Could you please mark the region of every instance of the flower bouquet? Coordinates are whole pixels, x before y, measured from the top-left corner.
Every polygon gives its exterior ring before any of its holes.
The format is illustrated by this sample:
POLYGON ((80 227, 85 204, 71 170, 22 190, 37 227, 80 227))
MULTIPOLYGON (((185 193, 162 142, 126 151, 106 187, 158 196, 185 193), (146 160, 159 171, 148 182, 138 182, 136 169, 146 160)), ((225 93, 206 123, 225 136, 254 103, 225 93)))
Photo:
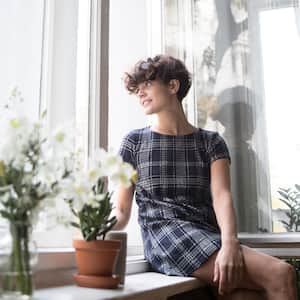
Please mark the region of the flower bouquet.
POLYGON ((24 102, 18 90, 14 89, 8 102, 1 111, 0 126, 1 139, 0 150, 0 218, 5 219, 9 227, 10 237, 7 244, 0 243, 0 272, 2 284, 2 294, 13 299, 30 299, 33 292, 32 273, 32 265, 36 257, 36 247, 31 238, 31 230, 38 218, 39 212, 49 206, 53 206, 55 197, 61 192, 61 184, 70 174, 70 163, 72 158, 69 151, 71 144, 63 130, 57 130, 48 134, 44 122, 45 113, 38 121, 33 121, 28 117, 24 115, 24 102))

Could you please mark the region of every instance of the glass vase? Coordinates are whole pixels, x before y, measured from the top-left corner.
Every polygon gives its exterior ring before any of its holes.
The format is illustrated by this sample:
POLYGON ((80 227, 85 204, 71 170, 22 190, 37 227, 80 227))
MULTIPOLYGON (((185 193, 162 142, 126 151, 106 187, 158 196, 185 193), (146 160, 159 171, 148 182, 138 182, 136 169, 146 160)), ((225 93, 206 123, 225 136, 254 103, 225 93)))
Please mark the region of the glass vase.
POLYGON ((0 252, 0 268, 1 280, 0 299, 3 300, 27 300, 32 299, 33 289, 32 267, 37 263, 37 248, 35 243, 32 239, 32 229, 30 224, 22 222, 10 222, 8 234, 1 237, 0 252))

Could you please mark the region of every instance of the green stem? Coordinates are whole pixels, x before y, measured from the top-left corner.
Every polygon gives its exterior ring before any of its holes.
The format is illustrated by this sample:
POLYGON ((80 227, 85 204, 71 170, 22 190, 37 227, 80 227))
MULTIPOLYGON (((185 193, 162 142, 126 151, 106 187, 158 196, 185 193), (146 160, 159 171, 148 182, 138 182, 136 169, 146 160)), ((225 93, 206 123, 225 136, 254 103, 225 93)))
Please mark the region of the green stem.
POLYGON ((10 229, 12 240, 12 249, 10 257, 10 268, 9 272, 4 281, 4 289, 10 292, 19 292, 23 295, 32 295, 32 279, 30 263, 29 238, 30 224, 29 226, 27 222, 21 223, 18 222, 17 224, 13 223, 10 224, 10 229))
POLYGON ((29 241, 29 229, 27 226, 24 236, 23 244, 24 243, 23 248, 24 246, 24 267, 25 285, 24 294, 31 295, 32 295, 32 277, 30 263, 29 241))
MULTIPOLYGON (((24 287, 23 278, 23 273, 22 252, 22 236, 20 228, 20 224, 11 224, 11 230, 13 242, 13 246, 11 264, 11 270, 14 274, 15 277, 16 275, 16 288, 21 291, 23 291, 24 287)), ((13 281, 13 276, 12 279, 13 281)))

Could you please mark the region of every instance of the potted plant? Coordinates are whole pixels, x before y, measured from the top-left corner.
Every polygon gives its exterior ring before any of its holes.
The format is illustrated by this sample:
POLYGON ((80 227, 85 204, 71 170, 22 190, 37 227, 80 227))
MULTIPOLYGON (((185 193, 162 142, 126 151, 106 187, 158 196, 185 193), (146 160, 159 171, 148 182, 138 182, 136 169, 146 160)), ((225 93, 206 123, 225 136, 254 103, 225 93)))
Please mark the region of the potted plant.
POLYGON ((86 170, 76 163, 77 167, 65 182, 64 191, 64 199, 69 206, 73 217, 69 224, 80 230, 82 238, 73 240, 73 244, 79 273, 74 275, 75 281, 78 285, 86 287, 105 288, 112 288, 117 287, 120 278, 112 274, 116 261, 118 253, 121 247, 121 242, 117 240, 105 240, 106 235, 117 222, 116 216, 111 216, 113 207, 111 201, 112 192, 109 192, 107 186, 108 180, 115 186, 121 184, 128 187, 135 181, 137 173, 130 164, 123 162, 121 157, 105 151, 104 149, 98 149, 86 170))
MULTIPOLYGON (((278 199, 286 205, 288 209, 280 209, 285 213, 286 219, 280 221, 288 232, 299 232, 300 226, 300 185, 296 184, 295 183, 294 188, 279 188, 278 193, 282 196, 278 199)), ((300 260, 297 258, 290 258, 286 260, 295 268, 296 273, 298 293, 300 293, 300 260)))
POLYGON ((282 202, 287 206, 288 210, 284 209, 280 209, 285 213, 287 220, 280 220, 280 221, 288 232, 298 232, 300 228, 300 185, 295 184, 295 189, 290 188, 286 189, 282 188, 279 188, 278 193, 282 196, 278 199, 282 202))
POLYGON ((26 104, 17 88, 14 88, 8 102, 1 111, 0 126, 1 141, 0 148, 0 218, 5 219, 8 225, 8 231, 9 235, 7 239, 0 240, 0 271, 2 286, 0 293, 4 298, 15 299, 30 299, 33 293, 32 264, 37 260, 37 252, 35 244, 31 237, 31 232, 42 210, 53 204, 55 198, 60 192, 60 184, 69 174, 67 160, 69 151, 66 140, 67 135, 60 129, 48 134, 44 124, 44 113, 39 120, 34 121, 24 114, 26 104))

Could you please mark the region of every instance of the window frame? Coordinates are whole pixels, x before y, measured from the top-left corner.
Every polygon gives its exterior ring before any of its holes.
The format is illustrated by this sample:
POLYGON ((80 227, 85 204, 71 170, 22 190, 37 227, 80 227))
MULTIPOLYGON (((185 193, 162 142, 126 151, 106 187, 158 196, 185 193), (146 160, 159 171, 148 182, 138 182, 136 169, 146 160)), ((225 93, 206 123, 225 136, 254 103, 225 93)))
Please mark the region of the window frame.
MULTIPOLYGON (((100 147, 107 149, 108 143, 108 82, 109 76, 108 72, 109 60, 108 44, 109 36, 109 1, 103 0, 88 0, 90 3, 90 38, 89 61, 89 85, 88 90, 89 112, 88 154, 90 154, 96 149, 100 147)), ((40 111, 51 110, 51 102, 52 90, 56 88, 53 84, 52 79, 55 75, 55 68, 52 67, 56 62, 54 58, 54 53, 58 51, 56 48, 54 28, 55 15, 56 11, 55 1, 51 0, 45 0, 43 31, 44 29, 43 54, 43 71, 41 81, 41 98, 40 111)), ((59 248, 44 247, 38 248, 39 256, 39 260, 35 271, 46 273, 44 272, 60 271, 63 280, 65 271, 76 268, 75 257, 73 248, 65 247, 59 248)), ((128 246, 127 251, 127 274, 139 273, 148 270, 148 265, 143 257, 143 245, 136 246, 128 246)), ((47 123, 50 124, 50 119, 47 123)), ((50 275, 49 280, 52 280, 50 275)))
MULTIPOLYGON (((253 83, 254 89, 258 95, 259 98, 264 99, 265 97, 265 93, 263 76, 262 57, 262 50, 260 30, 260 25, 259 14, 264 11, 276 9, 293 8, 300 8, 300 4, 298 0, 271 0, 273 1, 265 0, 252 0, 248 2, 248 13, 249 23, 251 27, 251 32, 249 29, 249 40, 252 41, 252 51, 251 68, 255 69, 256 75, 253 79, 253 83)), ((287 244, 289 238, 293 241, 292 243, 296 244, 297 238, 299 241, 299 235, 295 232, 291 233, 291 235, 295 235, 296 238, 286 237, 284 238, 283 243, 287 244)), ((263 244, 263 240, 259 239, 259 235, 254 233, 253 235, 257 243, 263 244)), ((264 156, 263 159, 266 163, 266 167, 270 170, 268 156, 264 156)), ((271 220, 273 219, 272 215, 274 210, 271 202, 270 210, 271 220)), ((261 114, 265 114, 265 106, 260 107, 261 114)), ((270 233, 270 235, 274 235, 275 240, 278 233, 274 232, 270 233)), ((266 124, 264 124, 265 128, 266 130, 266 124)), ((293 251, 289 253, 294 253, 293 251)), ((267 138, 266 141, 267 144, 267 138)))

